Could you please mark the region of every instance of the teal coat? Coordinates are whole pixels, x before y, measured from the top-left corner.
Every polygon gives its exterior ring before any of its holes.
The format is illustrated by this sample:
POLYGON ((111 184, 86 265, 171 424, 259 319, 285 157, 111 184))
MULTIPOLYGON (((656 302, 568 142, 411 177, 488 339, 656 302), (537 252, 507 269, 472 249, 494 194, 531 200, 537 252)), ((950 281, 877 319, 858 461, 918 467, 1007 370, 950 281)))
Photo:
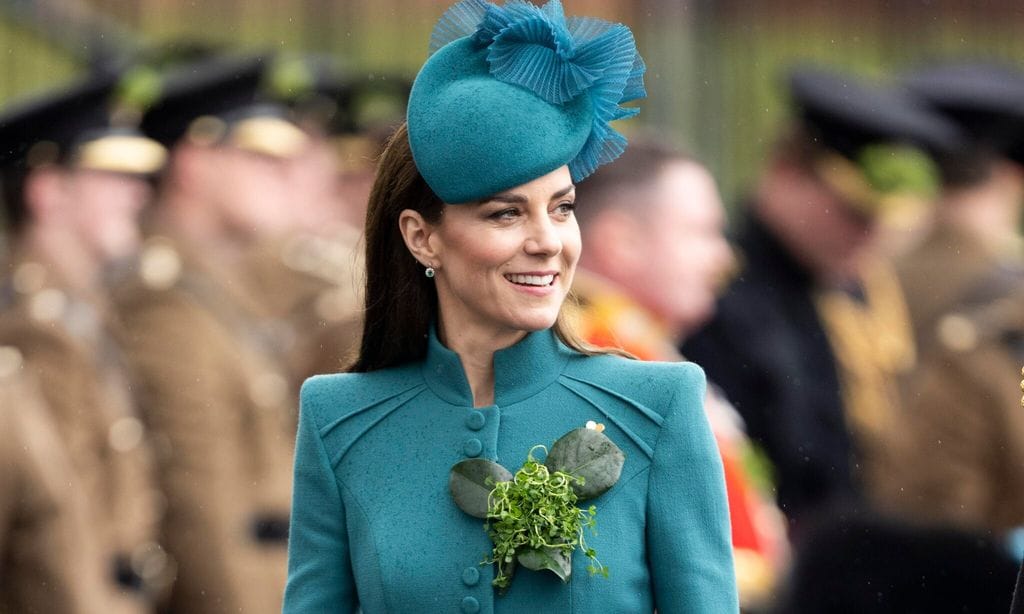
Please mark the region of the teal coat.
POLYGON ((514 346, 495 353, 495 405, 476 409, 458 356, 432 336, 423 362, 369 373, 325 375, 308 379, 302 390, 289 551, 289 575, 284 607, 286 613, 354 612, 360 606, 365 614, 416 612, 507 613, 571 612, 706 612, 718 614, 738 611, 722 465, 702 407, 705 383, 702 371, 691 363, 649 363, 609 356, 585 357, 563 346, 550 330, 531 334, 514 346), (492 459, 514 472, 535 444, 551 445, 558 437, 592 420, 606 424, 605 433, 627 456, 620 480, 609 492, 585 503, 597 505, 597 535, 586 539, 610 572, 609 578, 587 575, 588 558, 576 551, 571 582, 564 584, 550 573, 518 569, 508 593, 498 597, 491 585, 493 566, 480 564, 492 547, 481 520, 465 514, 453 503, 448 490, 449 469, 460 460, 473 457, 492 459))

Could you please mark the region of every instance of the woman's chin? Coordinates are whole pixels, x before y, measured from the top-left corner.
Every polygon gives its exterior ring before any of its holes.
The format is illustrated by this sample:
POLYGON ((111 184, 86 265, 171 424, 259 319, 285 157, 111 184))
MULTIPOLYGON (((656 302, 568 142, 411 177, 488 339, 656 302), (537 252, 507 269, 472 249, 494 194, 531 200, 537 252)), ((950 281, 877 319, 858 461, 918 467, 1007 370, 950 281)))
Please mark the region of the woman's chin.
POLYGON ((549 329, 556 323, 558 316, 558 310, 551 312, 543 312, 522 314, 514 319, 513 328, 528 333, 549 329))

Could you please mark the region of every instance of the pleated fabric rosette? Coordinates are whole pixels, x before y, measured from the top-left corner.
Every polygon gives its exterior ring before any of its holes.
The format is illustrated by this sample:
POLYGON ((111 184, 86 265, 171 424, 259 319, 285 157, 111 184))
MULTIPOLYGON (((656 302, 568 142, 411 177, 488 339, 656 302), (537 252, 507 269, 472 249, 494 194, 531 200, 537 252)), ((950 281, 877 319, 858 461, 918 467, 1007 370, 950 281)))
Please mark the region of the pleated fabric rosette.
POLYGON ((642 78, 646 69, 628 27, 594 18, 565 16, 559 0, 538 6, 522 0, 511 0, 501 7, 482 0, 464 0, 451 7, 438 22, 430 40, 430 56, 415 80, 408 107, 408 130, 414 161, 429 186, 445 202, 454 204, 474 201, 528 182, 567 164, 574 181, 581 181, 600 166, 616 159, 625 149, 628 141, 611 126, 612 121, 635 116, 640 110, 621 105, 646 96, 642 78))

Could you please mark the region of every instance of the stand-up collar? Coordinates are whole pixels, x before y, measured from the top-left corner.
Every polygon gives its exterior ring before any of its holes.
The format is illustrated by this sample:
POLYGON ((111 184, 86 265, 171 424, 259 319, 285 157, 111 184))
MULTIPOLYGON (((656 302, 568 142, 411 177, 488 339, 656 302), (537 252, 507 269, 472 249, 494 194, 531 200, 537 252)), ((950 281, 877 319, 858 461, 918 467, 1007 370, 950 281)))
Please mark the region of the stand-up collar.
MULTIPOLYGON (((528 398, 550 385, 561 373, 572 351, 560 343, 551 329, 526 334, 518 343, 494 353, 495 385, 495 405, 507 406, 528 398)), ((426 358, 421 371, 427 384, 439 397, 452 404, 473 407, 472 393, 459 356, 441 343, 437 337, 435 328, 431 327, 426 358)))

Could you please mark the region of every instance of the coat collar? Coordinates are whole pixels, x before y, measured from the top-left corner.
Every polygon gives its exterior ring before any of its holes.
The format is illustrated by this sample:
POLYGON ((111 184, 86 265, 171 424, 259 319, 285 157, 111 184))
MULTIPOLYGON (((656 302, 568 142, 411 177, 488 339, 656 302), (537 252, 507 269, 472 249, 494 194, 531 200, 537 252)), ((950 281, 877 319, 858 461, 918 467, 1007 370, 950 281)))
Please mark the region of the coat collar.
MULTIPOLYGON (((558 378, 573 352, 561 343, 551 329, 526 334, 518 343, 494 353, 495 385, 495 405, 506 406, 523 400, 543 390, 558 378)), ((444 346, 437 337, 435 328, 431 327, 426 358, 422 368, 423 377, 431 390, 445 401, 458 406, 473 406, 473 397, 459 357, 456 353, 444 346)))

